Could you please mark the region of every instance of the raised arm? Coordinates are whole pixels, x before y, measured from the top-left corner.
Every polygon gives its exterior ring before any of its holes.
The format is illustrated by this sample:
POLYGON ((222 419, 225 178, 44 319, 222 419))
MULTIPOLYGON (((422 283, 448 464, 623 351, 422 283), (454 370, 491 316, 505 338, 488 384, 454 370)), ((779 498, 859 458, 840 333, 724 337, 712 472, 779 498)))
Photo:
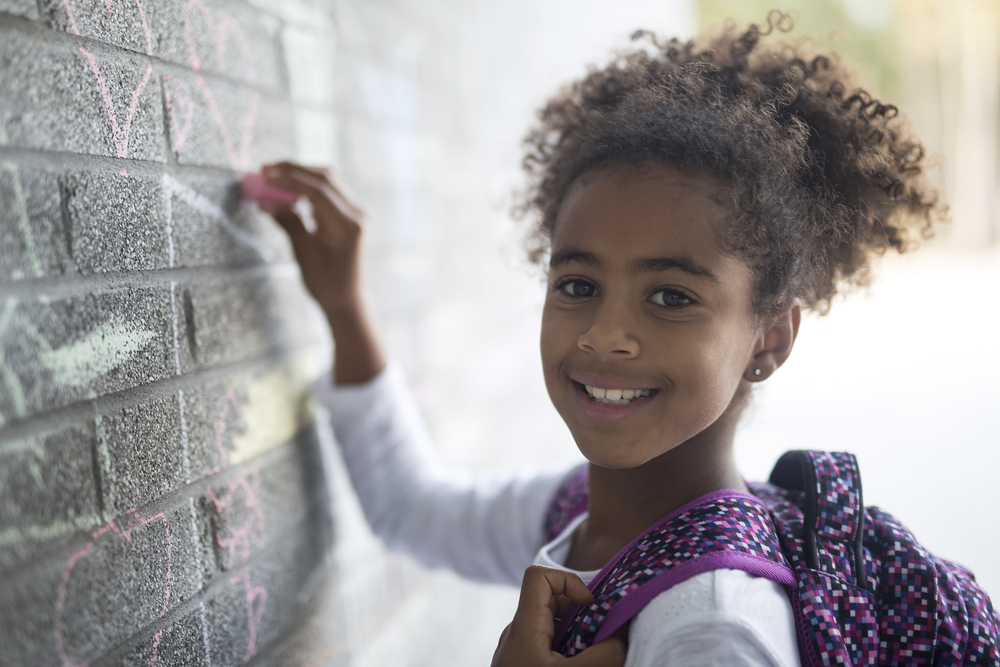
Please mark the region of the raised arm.
POLYGON ((339 385, 364 383, 376 376, 385 366, 384 357, 367 314, 361 289, 360 268, 361 245, 365 220, 365 213, 344 194, 344 188, 335 174, 327 169, 312 168, 286 162, 265 166, 262 173, 273 184, 308 198, 312 205, 316 226, 315 231, 309 232, 297 214, 288 206, 272 205, 265 208, 288 232, 306 286, 326 314, 335 341, 334 362, 334 382, 339 385))

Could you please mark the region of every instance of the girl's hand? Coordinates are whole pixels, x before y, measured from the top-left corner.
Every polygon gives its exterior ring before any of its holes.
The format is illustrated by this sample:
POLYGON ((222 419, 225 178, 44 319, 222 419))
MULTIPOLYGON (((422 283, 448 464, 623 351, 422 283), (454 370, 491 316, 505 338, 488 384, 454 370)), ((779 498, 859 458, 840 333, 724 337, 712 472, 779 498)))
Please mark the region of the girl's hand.
POLYGON ((502 633, 491 667, 623 667, 626 654, 624 641, 619 636, 614 636, 585 650, 571 659, 551 650, 555 629, 555 619, 563 614, 571 602, 585 605, 594 602, 593 596, 579 577, 565 571, 534 565, 525 570, 518 607, 513 620, 502 633))
POLYGON ((326 314, 335 338, 335 381, 339 384, 360 383, 372 378, 384 367, 385 362, 365 313, 360 280, 361 239, 365 216, 362 210, 345 196, 342 186, 334 173, 326 169, 311 168, 288 162, 264 166, 262 174, 273 184, 307 197, 311 203, 316 224, 316 231, 309 232, 298 215, 289 206, 273 205, 265 208, 288 233, 307 288, 326 314))

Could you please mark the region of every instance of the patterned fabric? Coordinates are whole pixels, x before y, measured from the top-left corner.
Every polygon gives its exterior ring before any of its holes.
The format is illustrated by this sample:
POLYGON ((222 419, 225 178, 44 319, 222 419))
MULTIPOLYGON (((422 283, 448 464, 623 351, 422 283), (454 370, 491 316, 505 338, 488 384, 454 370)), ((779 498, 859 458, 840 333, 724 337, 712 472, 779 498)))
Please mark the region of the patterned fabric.
POLYGON ((562 532, 573 520, 587 509, 589 497, 587 467, 585 463, 571 471, 560 484, 554 494, 544 519, 544 530, 546 542, 550 542, 558 537, 562 532))
POLYGON ((704 503, 697 503, 665 519, 635 540, 617 560, 614 566, 598 575, 593 585, 597 602, 587 607, 577 607, 564 615, 564 624, 571 628, 552 649, 571 656, 611 634, 629 618, 616 623, 612 617, 617 603, 642 587, 669 577, 673 585, 704 570, 703 566, 717 560, 727 563, 715 567, 731 567, 762 574, 779 573, 790 583, 794 577, 783 556, 766 507, 751 495, 731 492, 704 503))
MULTIPOLYGON (((723 567, 743 569, 785 584, 790 590, 802 663, 807 666, 848 665, 977 665, 1000 667, 1000 623, 989 599, 966 569, 929 554, 894 517, 877 508, 864 508, 857 459, 846 453, 788 452, 776 466, 770 483, 749 484, 753 496, 721 491, 699 499, 663 519, 620 553, 590 585, 597 601, 587 608, 571 607, 557 631, 553 649, 571 656, 611 634, 636 614, 658 593, 694 574, 723 567)), ((547 516, 546 535, 560 522, 563 528, 587 506, 585 470, 576 470, 555 496, 547 516)))

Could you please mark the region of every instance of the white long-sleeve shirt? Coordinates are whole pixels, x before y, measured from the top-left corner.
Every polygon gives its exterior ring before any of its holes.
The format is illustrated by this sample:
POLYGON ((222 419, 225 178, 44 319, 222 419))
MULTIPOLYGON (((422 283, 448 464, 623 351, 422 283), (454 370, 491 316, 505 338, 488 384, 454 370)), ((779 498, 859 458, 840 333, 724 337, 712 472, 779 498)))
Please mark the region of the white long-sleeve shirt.
MULTIPOLYGON (((565 473, 518 477, 465 474, 445 468, 435 456, 425 429, 399 370, 391 366, 366 384, 334 387, 328 375, 313 387, 314 396, 327 408, 351 479, 366 517, 374 532, 391 548, 404 551, 429 567, 444 567, 473 580, 519 586, 525 567, 536 563, 564 569, 574 531, 588 516, 579 516, 553 541, 544 545, 543 519, 548 503, 565 473)), ((737 570, 720 569, 699 574, 658 595, 631 621, 626 667, 699 666, 791 667, 800 664, 790 601, 781 585, 737 570)), ((573 571, 587 583, 598 573, 573 571)))

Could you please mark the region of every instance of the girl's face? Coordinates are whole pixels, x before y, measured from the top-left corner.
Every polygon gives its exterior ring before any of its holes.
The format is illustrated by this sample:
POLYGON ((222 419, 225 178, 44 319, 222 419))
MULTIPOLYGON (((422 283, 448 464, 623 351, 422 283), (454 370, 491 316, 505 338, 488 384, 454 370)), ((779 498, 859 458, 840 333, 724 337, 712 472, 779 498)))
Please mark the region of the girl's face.
POLYGON ((634 468, 705 432, 731 405, 744 375, 753 371, 753 358, 762 337, 752 306, 752 269, 719 245, 724 210, 712 197, 720 186, 712 177, 686 174, 671 166, 636 167, 617 165, 596 169, 578 179, 559 208, 554 227, 547 295, 542 318, 541 354, 548 393, 585 457, 599 466, 618 469, 634 468))

